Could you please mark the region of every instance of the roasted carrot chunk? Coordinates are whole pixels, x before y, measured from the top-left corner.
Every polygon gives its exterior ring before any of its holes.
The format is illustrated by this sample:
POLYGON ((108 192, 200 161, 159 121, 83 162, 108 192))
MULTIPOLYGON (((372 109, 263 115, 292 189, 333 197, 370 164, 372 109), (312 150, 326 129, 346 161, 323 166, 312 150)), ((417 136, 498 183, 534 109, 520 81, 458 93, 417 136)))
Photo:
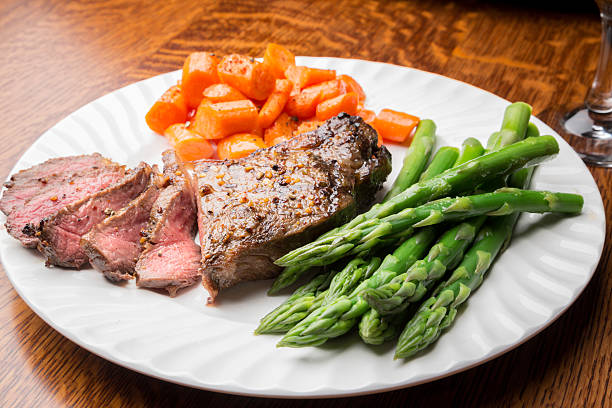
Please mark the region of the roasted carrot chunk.
POLYGON ((386 140, 402 143, 406 141, 410 136, 413 130, 418 124, 420 119, 418 117, 389 109, 382 109, 376 117, 374 121, 374 126, 382 137, 386 140))
POLYGON ((199 106, 191 129, 206 139, 219 139, 237 133, 249 132, 256 128, 258 115, 257 109, 253 103, 249 100, 245 100, 217 103, 213 104, 205 100, 199 106))
POLYGON ((266 146, 262 138, 253 134, 245 133, 239 133, 227 137, 219 141, 217 145, 217 153, 220 159, 237 159, 248 156, 251 153, 258 149, 266 147, 266 146))
POLYGON ((203 92, 203 97, 212 103, 227 102, 241 100, 245 100, 248 98, 245 96, 236 89, 226 84, 213 84, 205 89, 203 92))
POLYGON ((264 64, 268 65, 273 75, 277 78, 281 79, 285 78, 285 72, 289 66, 295 65, 295 57, 289 50, 282 46, 273 43, 269 43, 264 54, 264 64))
POLYGON ((342 82, 346 89, 346 92, 354 92, 358 95, 359 99, 358 104, 362 105, 365 103, 366 97, 365 93, 363 89, 360 85, 355 79, 348 75, 341 75, 337 78, 342 82))
POLYGON ((296 92, 308 86, 335 79, 336 75, 336 71, 334 70, 319 69, 302 66, 297 66, 291 65, 286 69, 285 74, 286 78, 290 80, 294 85, 296 92))
POLYGON ((291 82, 285 79, 277 79, 274 90, 260 110, 259 113, 258 125, 262 128, 266 128, 270 126, 283 110, 289 97, 292 87, 291 82))
POLYGON ((265 100, 273 90, 275 83, 275 78, 268 66, 254 60, 253 58, 237 54, 233 54, 223 58, 218 67, 218 72, 221 82, 225 83, 235 88, 248 97, 257 100, 265 100))
POLYGON ((272 146, 291 138, 298 125, 297 118, 291 117, 285 113, 281 113, 269 128, 265 129, 264 134, 264 139, 267 146, 272 146))
POLYGON ((345 94, 337 96, 331 99, 319 103, 316 108, 316 119, 322 121, 326 120, 337 115, 342 112, 345 112, 351 115, 355 115, 357 112, 358 98, 357 94, 353 92, 350 92, 345 94))
POLYGON ((185 100, 178 86, 172 86, 157 100, 148 112, 145 117, 146 122, 150 129, 160 134, 164 134, 165 129, 172 124, 185 122, 187 115, 187 108, 185 100))
POLYGON ((220 81, 217 72, 217 66, 220 60, 213 53, 205 52, 194 52, 188 56, 184 63, 183 68, 181 86, 188 107, 196 108, 200 103, 203 98, 202 92, 211 85, 220 81))
POLYGON ((214 149, 212 145, 208 140, 197 134, 187 129, 184 124, 177 123, 168 127, 164 133, 170 144, 176 152, 179 157, 182 161, 190 161, 209 158, 214 154, 214 149))
POLYGON ((321 102, 335 97, 343 93, 343 90, 340 81, 336 80, 331 80, 305 88, 300 92, 296 94, 290 95, 285 110, 289 115, 297 117, 301 119, 306 119, 315 116, 316 112, 316 106, 321 102))

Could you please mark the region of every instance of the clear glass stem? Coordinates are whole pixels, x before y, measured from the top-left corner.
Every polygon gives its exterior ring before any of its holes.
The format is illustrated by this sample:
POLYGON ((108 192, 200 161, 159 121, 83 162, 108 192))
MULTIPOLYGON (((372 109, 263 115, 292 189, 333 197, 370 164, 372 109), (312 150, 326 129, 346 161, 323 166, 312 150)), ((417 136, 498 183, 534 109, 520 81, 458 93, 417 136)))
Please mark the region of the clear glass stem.
POLYGON ((597 3, 600 9, 602 25, 602 31, 599 60, 595 77, 585 100, 585 104, 590 111, 596 114, 605 114, 612 113, 612 2, 604 0, 598 0, 597 3))

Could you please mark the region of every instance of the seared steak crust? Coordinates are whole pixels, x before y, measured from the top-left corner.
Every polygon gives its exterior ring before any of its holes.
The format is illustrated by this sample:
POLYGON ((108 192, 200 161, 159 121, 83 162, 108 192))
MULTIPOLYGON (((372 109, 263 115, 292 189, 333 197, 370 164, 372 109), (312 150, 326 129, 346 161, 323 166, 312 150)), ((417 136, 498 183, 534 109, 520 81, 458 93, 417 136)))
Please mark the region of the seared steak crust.
POLYGON ((80 241, 81 247, 88 257, 91 264, 94 268, 103 273, 110 281, 119 281, 132 279, 135 272, 135 266, 142 249, 141 241, 142 237, 141 232, 147 225, 152 207, 158 196, 160 189, 156 182, 158 175, 153 173, 148 186, 142 194, 133 200, 125 207, 92 228, 80 241))
POLYGON ((141 163, 137 168, 127 174, 122 179, 103 190, 90 195, 63 208, 41 222, 38 248, 47 259, 47 264, 79 268, 88 262, 87 256, 79 244, 82 237, 106 217, 119 210, 132 200, 142 193, 148 184, 151 174, 151 169, 146 163, 141 163))
POLYGON ((0 210, 7 215, 15 208, 20 206, 50 185, 64 184, 68 179, 76 174, 93 168, 94 169, 112 164, 111 161, 103 157, 97 153, 87 155, 73 156, 50 159, 44 162, 24 170, 22 170, 10 177, 9 181, 4 183, 5 190, 0 201, 0 210))
POLYGON ((329 120, 315 131, 306 133, 271 148, 261 149, 242 159, 219 161, 200 161, 193 165, 198 188, 198 223, 202 253, 203 283, 213 301, 220 289, 229 287, 242 281, 272 278, 278 274, 279 268, 272 262, 285 253, 308 242, 324 232, 347 221, 372 203, 375 195, 391 170, 391 157, 384 146, 377 146, 377 133, 360 118, 342 114, 329 120))
POLYGON ((166 289, 172 297, 179 289, 193 284, 200 279, 200 249, 194 241, 196 222, 196 207, 194 190, 182 165, 177 158, 174 152, 170 150, 163 153, 164 169, 164 175, 168 181, 169 185, 161 191, 151 210, 147 228, 143 230, 144 244, 144 250, 141 254, 136 265, 136 283, 138 287, 159 288, 166 289))

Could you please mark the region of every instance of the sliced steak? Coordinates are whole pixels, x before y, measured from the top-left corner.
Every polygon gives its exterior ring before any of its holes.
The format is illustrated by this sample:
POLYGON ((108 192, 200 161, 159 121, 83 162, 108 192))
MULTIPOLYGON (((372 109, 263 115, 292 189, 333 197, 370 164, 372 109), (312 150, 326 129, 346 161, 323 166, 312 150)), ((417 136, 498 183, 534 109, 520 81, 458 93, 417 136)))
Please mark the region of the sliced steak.
POLYGON ((97 153, 89 155, 73 156, 50 159, 42 163, 21 171, 11 176, 10 180, 4 183, 5 190, 0 201, 0 210, 7 215, 15 208, 22 205, 36 195, 48 185, 64 184, 71 177, 86 170, 102 167, 114 164, 110 161, 97 153))
POLYGON ((87 256, 80 246, 80 238, 106 217, 119 210, 142 193, 147 186, 151 175, 151 169, 146 163, 142 163, 135 169, 127 173, 122 179, 103 190, 90 195, 63 208, 51 216, 44 219, 41 223, 38 248, 47 259, 47 264, 79 268, 88 262, 87 256))
POLYGON ((20 241, 24 246, 32 248, 36 247, 38 243, 37 233, 42 220, 56 213, 63 208, 106 188, 122 179, 125 175, 125 167, 110 162, 108 164, 71 175, 54 182, 49 182, 34 196, 20 206, 13 209, 7 217, 6 228, 8 233, 20 241))
POLYGON ((194 163, 194 171, 198 186, 198 224, 202 255, 203 284, 214 301, 220 289, 229 287, 243 281, 272 278, 281 270, 273 262, 285 253, 310 241, 326 231, 351 219, 359 211, 370 205, 391 169, 391 157, 386 148, 377 146, 377 133, 360 118, 341 113, 313 131, 296 136, 288 141, 266 149, 260 149, 244 159, 219 161, 202 161, 194 163))
POLYGON ((152 207, 158 196, 160 188, 156 180, 158 176, 152 172, 151 179, 147 188, 143 193, 118 212, 108 217, 94 227, 81 239, 80 244, 89 259, 91 265, 106 276, 110 281, 119 281, 132 279, 135 272, 135 266, 142 249, 141 232, 147 225, 152 207))
POLYGON ((169 185, 161 191, 151 211, 149 223, 143 234, 146 240, 145 247, 136 265, 136 283, 138 287, 159 288, 167 289, 171 296, 175 295, 178 289, 189 286, 197 282, 201 276, 200 267, 201 254, 199 247, 194 241, 196 222, 196 207, 194 191, 185 171, 172 150, 163 153, 164 169, 164 175, 169 179, 169 185))

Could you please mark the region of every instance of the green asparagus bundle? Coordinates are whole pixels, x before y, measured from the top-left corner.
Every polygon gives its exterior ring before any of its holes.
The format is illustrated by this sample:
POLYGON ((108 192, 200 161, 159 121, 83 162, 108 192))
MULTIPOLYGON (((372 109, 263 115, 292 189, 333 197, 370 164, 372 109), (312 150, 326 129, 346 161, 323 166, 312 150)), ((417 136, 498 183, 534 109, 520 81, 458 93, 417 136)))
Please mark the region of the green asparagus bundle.
POLYGON ((435 144, 435 136, 436 126, 434 122, 427 119, 420 121, 415 132, 412 142, 405 155, 402 167, 391 188, 385 196, 383 202, 388 200, 395 196, 418 181, 428 161, 435 144))
MULTIPOLYGON (((418 183, 414 185, 385 203, 373 206, 371 210, 354 219, 361 219, 355 224, 349 222, 350 227, 345 228, 335 234, 330 235, 290 252, 275 262, 279 265, 284 266, 300 265, 305 266, 327 265, 334 262, 347 254, 354 246, 347 247, 345 239, 352 235, 359 234, 363 231, 372 231, 371 225, 380 224, 382 217, 391 217, 401 214, 401 210, 416 206, 435 198, 472 190, 484 181, 489 180, 504 174, 508 174, 525 166, 532 166, 550 157, 558 152, 558 144, 552 136, 543 136, 534 138, 530 138, 474 159, 457 167, 448 170, 434 178, 418 183)), ((376 235, 388 228, 385 222, 385 226, 374 231, 376 235)), ((371 234, 368 238, 375 238, 371 234)))
POLYGON ((420 230, 404 242, 391 254, 386 256, 377 270, 347 296, 342 296, 334 301, 315 310, 290 330, 281 340, 278 344, 279 347, 287 346, 292 347, 313 346, 323 344, 328 338, 340 336, 348 331, 357 323, 357 319, 369 309, 368 305, 359 295, 366 287, 377 287, 389 281, 398 274, 402 273, 426 252, 436 235, 436 228, 429 227, 420 230))
MULTIPOLYGON (((424 290, 429 289, 430 285, 442 276, 448 268, 454 268, 463 257, 465 251, 484 222, 485 216, 467 221, 451 230, 447 231, 432 249, 426 258, 415 263, 406 273, 399 275, 386 285, 375 289, 367 289, 362 295, 367 302, 377 311, 371 314, 381 316, 403 312, 411 302, 419 301, 424 290), (459 240, 455 238, 456 234, 469 231, 470 240, 459 240)), ((505 112, 500 131, 493 134, 489 141, 489 149, 496 150, 523 139, 526 133, 531 132, 534 136, 538 135, 537 127, 533 132, 533 127, 529 123, 531 108, 525 104, 520 102, 509 105, 505 112)), ((479 156, 485 152, 480 142, 474 139, 467 139, 462 146, 462 157, 457 160, 457 165, 470 160, 471 155, 479 156)), ((363 331, 367 331, 367 325, 380 326, 373 316, 368 316, 367 322, 360 325, 363 331)))
POLYGON ((475 238, 486 217, 480 216, 468 220, 446 231, 431 249, 426 257, 414 263, 406 272, 395 277, 388 283, 377 288, 368 288, 361 293, 366 302, 381 315, 395 314, 404 311, 410 302, 419 301, 433 283, 442 277, 448 268, 452 268, 460 262, 465 251, 475 238))
MULTIPOLYGON (((497 255, 507 246, 511 238, 513 229, 520 214, 514 213, 501 217, 490 217, 480 232, 475 244, 471 247, 460 264, 454 271, 450 278, 438 286, 432 296, 424 302, 406 326, 399 338, 396 348, 395 358, 408 358, 427 347, 438 339, 442 331, 450 326, 456 317, 457 309, 482 282, 484 275, 497 255)), ((512 186, 525 188, 529 185, 533 172, 533 167, 520 170, 512 174, 508 184, 512 186)), ((539 132, 530 122, 530 133, 536 137, 539 132)))

